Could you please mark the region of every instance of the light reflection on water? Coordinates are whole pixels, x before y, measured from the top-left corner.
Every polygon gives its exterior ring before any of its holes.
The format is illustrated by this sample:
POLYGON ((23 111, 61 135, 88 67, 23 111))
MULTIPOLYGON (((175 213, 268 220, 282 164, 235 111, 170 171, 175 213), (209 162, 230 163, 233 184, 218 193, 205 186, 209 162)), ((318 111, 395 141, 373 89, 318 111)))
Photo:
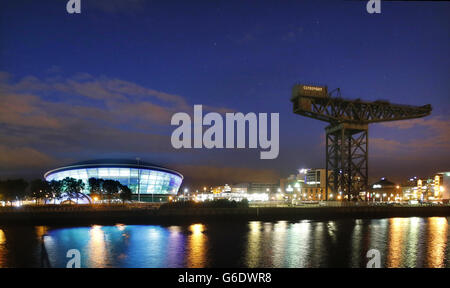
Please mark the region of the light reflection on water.
POLYGON ((188 227, 191 233, 187 238, 187 255, 190 255, 187 259, 187 267, 200 268, 206 266, 206 257, 205 253, 206 247, 206 237, 204 234, 205 230, 205 226, 202 224, 195 224, 188 227))
MULTIPOLYGON (((381 254, 381 267, 450 267, 450 236, 447 217, 417 218, 413 217, 365 220, 303 221, 291 222, 286 221, 268 222, 255 221, 232 223, 198 223, 190 225, 161 226, 155 225, 131 225, 99 226, 50 229, 43 226, 35 227, 32 233, 38 239, 45 234, 45 244, 52 267, 65 267, 67 261, 66 254, 69 249, 78 249, 81 253, 81 267, 365 267, 367 261, 366 254, 369 249, 378 249, 381 254)), ((0 232, 0 267, 21 266, 10 261, 12 252, 21 250, 18 248, 9 249, 8 245, 17 245, 13 239, 29 232, 19 231, 11 227, 1 227, 0 232)), ((39 253, 32 253, 36 258, 39 253)), ((30 260, 25 257, 24 262, 30 260)), ((36 263, 40 261, 31 259, 36 263)))
POLYGON ((0 268, 4 267, 5 265, 5 263, 6 247, 5 248, 6 238, 4 232, 1 228, 0 230, 0 268))
POLYGON ((428 267, 446 267, 445 259, 447 258, 448 263, 448 253, 449 247, 447 246, 448 242, 448 222, 446 218, 433 217, 429 219, 429 224, 428 228, 429 230, 427 242, 430 244, 427 247, 427 261, 428 267), (445 254, 447 249, 447 255, 445 254))

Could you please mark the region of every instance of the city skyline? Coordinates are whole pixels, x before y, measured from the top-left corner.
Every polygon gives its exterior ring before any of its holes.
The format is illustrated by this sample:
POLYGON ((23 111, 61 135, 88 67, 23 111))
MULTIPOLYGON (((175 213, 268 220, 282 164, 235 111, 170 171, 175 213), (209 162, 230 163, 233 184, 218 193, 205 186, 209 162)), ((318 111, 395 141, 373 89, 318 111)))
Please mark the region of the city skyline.
POLYGON ((2 44, 0 48, 0 180, 12 177, 37 178, 48 170, 82 160, 109 158, 141 159, 178 170, 183 174, 187 185, 194 185, 248 182, 273 182, 294 173, 301 168, 325 168, 324 123, 295 115, 290 101, 292 85, 301 82, 327 85, 330 90, 340 87, 344 98, 374 101, 380 99, 396 103, 415 105, 432 104, 433 112, 425 118, 372 125, 369 137, 369 173, 371 181, 384 176, 396 182, 414 176, 423 177, 449 170, 450 120, 448 116, 450 63, 447 16, 450 10, 448 3, 417 3, 407 6, 401 3, 385 2, 381 15, 370 15, 365 10, 365 3, 348 1, 319 3, 291 1, 276 7, 265 1, 243 3, 223 2, 206 4, 202 2, 154 3, 134 1, 125 6, 119 1, 84 1, 81 15, 70 15, 65 12, 65 2, 27 3, 28 9, 19 1, 0 4, 2 44), (170 142, 170 117, 177 112, 192 113, 194 104, 202 104, 207 110, 222 113, 230 112, 280 113, 280 156, 273 160, 260 160, 256 150, 172 149, 170 142))

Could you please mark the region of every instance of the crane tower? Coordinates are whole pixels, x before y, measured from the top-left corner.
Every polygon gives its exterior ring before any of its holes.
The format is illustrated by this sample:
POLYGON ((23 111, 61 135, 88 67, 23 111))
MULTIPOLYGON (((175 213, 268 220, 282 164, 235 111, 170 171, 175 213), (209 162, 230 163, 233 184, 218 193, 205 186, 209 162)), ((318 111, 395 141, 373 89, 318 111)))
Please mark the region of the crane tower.
POLYGON ((326 86, 315 86, 298 84, 293 87, 292 95, 293 113, 327 122, 329 125, 325 128, 326 136, 326 200, 328 200, 328 190, 336 195, 340 192, 350 200, 359 197, 359 193, 368 189, 368 124, 373 123, 418 118, 430 115, 432 109, 430 105, 416 106, 392 104, 387 101, 380 101, 369 102, 358 99, 354 100, 342 99, 339 87, 329 93, 326 86))

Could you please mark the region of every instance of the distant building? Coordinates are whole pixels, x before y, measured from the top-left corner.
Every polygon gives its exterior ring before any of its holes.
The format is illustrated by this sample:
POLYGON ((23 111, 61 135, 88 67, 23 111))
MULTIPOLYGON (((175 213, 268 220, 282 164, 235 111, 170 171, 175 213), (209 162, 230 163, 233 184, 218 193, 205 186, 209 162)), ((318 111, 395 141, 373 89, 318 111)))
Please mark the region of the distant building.
POLYGON ((290 194, 298 192, 301 192, 301 187, 305 185, 304 184, 305 175, 297 174, 293 174, 285 178, 280 179, 280 192, 286 193, 290 194))
POLYGON ((417 200, 420 199, 422 192, 418 185, 418 181, 420 183, 421 180, 416 177, 412 177, 414 178, 411 178, 407 181, 402 183, 401 187, 402 193, 402 199, 405 201, 413 200, 417 200))
MULTIPOLYGON (((282 192, 288 194, 294 199, 302 201, 319 201, 326 200, 326 169, 301 169, 298 174, 287 177, 280 180, 280 187, 282 192)), ((328 198, 330 200, 335 200, 337 196, 332 194, 329 189, 328 198)))
POLYGON ((44 177, 47 181, 58 180, 62 180, 67 177, 82 180, 85 185, 84 193, 89 195, 89 178, 93 178, 119 181, 122 185, 126 185, 131 189, 133 200, 137 200, 139 196, 141 201, 152 202, 163 202, 168 201, 169 197, 176 196, 183 179, 183 177, 179 172, 142 161, 123 159, 106 159, 101 160, 93 160, 81 162, 58 168, 45 173, 44 177))
POLYGON ((433 176, 422 179, 415 177, 411 178, 402 185, 403 195, 404 200, 436 201, 441 200, 450 199, 449 191, 450 181, 450 172, 440 172, 433 176))
POLYGON ((399 185, 392 182, 385 178, 380 178, 382 179, 374 183, 370 186, 369 201, 383 201, 388 202, 401 201, 403 195, 399 185))
POLYGON ((231 193, 247 193, 248 191, 248 183, 242 183, 240 184, 236 184, 231 186, 231 193))
POLYGON ((279 185, 274 183, 238 183, 240 184, 217 186, 211 188, 212 194, 208 194, 208 199, 225 199, 239 201, 246 198, 249 202, 260 201, 269 201, 269 193, 275 193, 279 189, 279 185))
POLYGON ((217 186, 211 187, 211 193, 216 194, 223 193, 227 193, 232 192, 232 188, 227 184, 226 184, 222 186, 217 186))
POLYGON ((243 183, 235 185, 233 185, 234 190, 236 191, 240 189, 241 191, 245 191, 245 189, 248 194, 257 193, 275 193, 277 192, 279 188, 279 184, 277 183, 262 183, 251 182, 247 183, 243 183))
POLYGON ((440 196, 442 200, 446 200, 446 201, 450 200, 450 172, 441 172, 436 175, 439 175, 441 180, 439 190, 440 188, 440 196))

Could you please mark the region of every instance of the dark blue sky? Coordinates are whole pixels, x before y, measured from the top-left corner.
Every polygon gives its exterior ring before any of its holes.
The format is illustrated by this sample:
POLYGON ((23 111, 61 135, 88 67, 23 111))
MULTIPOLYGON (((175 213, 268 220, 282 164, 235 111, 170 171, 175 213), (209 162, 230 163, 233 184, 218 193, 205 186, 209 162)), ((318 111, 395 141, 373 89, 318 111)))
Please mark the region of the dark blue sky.
POLYGON ((450 170, 450 120, 448 115, 450 83, 449 2, 383 2, 381 15, 368 14, 365 9, 366 1, 109 1, 82 0, 82 14, 70 15, 65 12, 66 1, 28 1, 4 0, 0 5, 0 72, 2 105, 0 119, 0 177, 39 175, 48 168, 91 158, 120 157, 137 157, 178 169, 185 174, 187 182, 228 182, 272 180, 295 172, 298 167, 324 167, 324 123, 294 115, 289 99, 292 85, 297 82, 325 84, 330 88, 340 87, 344 97, 370 100, 385 99, 395 103, 418 105, 430 103, 433 107, 432 116, 423 119, 370 126, 370 170, 372 179, 385 176, 398 181, 411 175, 425 176, 441 170, 450 170), (170 115, 179 111, 189 112, 193 104, 204 104, 214 111, 267 112, 280 112, 280 154, 277 160, 259 160, 259 151, 175 150, 170 148, 170 115))

